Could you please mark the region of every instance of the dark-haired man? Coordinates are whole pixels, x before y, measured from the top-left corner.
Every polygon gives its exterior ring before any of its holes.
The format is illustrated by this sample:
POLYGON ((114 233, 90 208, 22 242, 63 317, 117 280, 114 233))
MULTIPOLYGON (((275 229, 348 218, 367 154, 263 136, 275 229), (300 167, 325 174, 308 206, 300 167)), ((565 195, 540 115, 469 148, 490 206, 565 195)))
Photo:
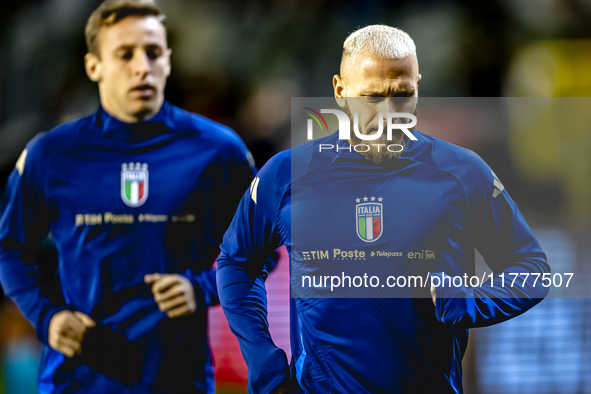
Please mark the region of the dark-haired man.
POLYGON ((43 348, 39 379, 39 393, 213 393, 213 369, 206 336, 206 307, 218 302, 213 263, 218 252, 218 246, 237 203, 255 173, 250 154, 234 131, 207 119, 186 112, 164 101, 163 91, 171 66, 163 15, 152 0, 107 0, 90 16, 86 29, 88 52, 85 61, 88 77, 99 84, 101 107, 96 113, 61 125, 29 142, 10 178, 0 220, 0 278, 4 288, 35 327, 43 348), (49 232, 59 251, 59 265, 54 278, 42 277, 34 255, 49 232))

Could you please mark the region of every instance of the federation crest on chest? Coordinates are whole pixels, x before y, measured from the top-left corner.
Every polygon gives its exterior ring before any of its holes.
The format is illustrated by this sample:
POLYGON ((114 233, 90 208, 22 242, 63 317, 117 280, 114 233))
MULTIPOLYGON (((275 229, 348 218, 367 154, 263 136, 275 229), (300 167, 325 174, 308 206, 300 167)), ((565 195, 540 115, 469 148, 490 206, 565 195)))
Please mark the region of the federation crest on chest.
POLYGON ((141 163, 126 163, 122 164, 121 177, 121 189, 120 191, 123 202, 130 207, 138 207, 144 204, 148 197, 149 189, 149 175, 147 163, 141 163))
MULTIPOLYGON (((356 199, 356 228, 358 237, 365 242, 373 242, 380 238, 383 232, 383 207, 381 196, 378 200, 381 202, 374 202, 376 197, 371 197, 372 202, 365 202, 361 203, 361 199, 356 199)), ((362 200, 367 201, 367 196, 362 200)))

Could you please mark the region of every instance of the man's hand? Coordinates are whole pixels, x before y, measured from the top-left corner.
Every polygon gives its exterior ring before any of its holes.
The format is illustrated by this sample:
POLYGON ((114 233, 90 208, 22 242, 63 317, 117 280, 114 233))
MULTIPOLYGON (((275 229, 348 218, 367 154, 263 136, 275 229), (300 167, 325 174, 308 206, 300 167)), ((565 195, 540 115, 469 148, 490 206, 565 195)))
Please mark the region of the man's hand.
POLYGON ((154 298, 161 312, 166 312, 169 318, 174 318, 193 313, 196 309, 196 305, 195 292, 192 284, 188 279, 181 275, 175 274, 166 274, 154 273, 145 275, 144 280, 146 284, 152 284, 151 290, 154 296, 154 298))
POLYGON ((96 323, 88 316, 78 311, 73 312, 68 310, 64 310, 57 313, 51 318, 48 331, 48 335, 49 345, 54 349, 60 352, 68 357, 72 357, 81 353, 82 349, 81 344, 85 334, 89 328, 95 327, 96 323))
POLYGON ((431 285, 430 292, 433 302, 433 303, 436 307, 436 288, 432 283, 431 285))

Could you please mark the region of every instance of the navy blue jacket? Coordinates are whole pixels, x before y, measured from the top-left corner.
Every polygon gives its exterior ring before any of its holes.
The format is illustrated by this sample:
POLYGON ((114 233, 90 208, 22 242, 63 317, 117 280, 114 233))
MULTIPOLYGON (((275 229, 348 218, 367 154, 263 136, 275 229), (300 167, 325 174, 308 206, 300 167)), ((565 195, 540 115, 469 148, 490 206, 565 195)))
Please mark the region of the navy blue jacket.
POLYGON ((462 393, 461 360, 467 344, 468 329, 498 323, 523 313, 541 300, 549 290, 532 277, 522 286, 524 275, 549 273, 546 257, 514 202, 490 168, 475 153, 415 131, 416 141, 410 141, 401 158, 387 165, 375 165, 354 151, 348 142, 338 140, 338 133, 275 155, 260 171, 242 200, 221 247, 217 275, 221 303, 248 366, 250 393, 268 393, 280 383, 290 379, 306 393, 462 393), (273 344, 266 319, 266 298, 262 270, 265 256, 281 244, 289 250, 291 275, 291 371, 283 351, 273 344), (463 279, 474 275, 474 248, 478 249, 496 275, 468 283, 463 279), (440 280, 447 274, 446 286, 437 288, 437 306, 432 303, 429 278, 440 280), (524 274, 515 287, 509 287, 512 272, 524 274), (462 278, 450 285, 450 277, 462 278))
POLYGON ((230 129, 205 118, 164 103, 158 114, 148 121, 137 124, 125 124, 101 110, 92 115, 65 123, 30 142, 9 179, 0 219, 0 279, 7 294, 14 299, 25 316, 34 326, 43 345, 39 384, 41 394, 65 391, 115 393, 213 393, 213 368, 206 336, 206 307, 219 303, 212 265, 219 251, 218 246, 240 199, 255 173, 252 157, 239 137, 230 129), (149 286, 143 282, 144 275, 157 272, 182 274, 194 284, 198 310, 189 316, 171 319, 158 310, 149 286), (97 321, 97 327, 90 330, 82 345, 82 355, 69 359, 47 345, 49 323, 54 314, 65 309, 81 311, 97 321), (56 275, 48 275, 37 263, 36 256, 40 243, 49 233, 58 250, 59 262, 56 275))

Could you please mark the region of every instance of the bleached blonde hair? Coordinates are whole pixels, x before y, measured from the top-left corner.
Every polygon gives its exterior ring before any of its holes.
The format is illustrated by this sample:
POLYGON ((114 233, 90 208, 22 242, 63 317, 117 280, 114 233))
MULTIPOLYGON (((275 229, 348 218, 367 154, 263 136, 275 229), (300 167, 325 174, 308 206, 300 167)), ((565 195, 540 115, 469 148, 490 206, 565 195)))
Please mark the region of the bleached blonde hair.
POLYGON ((407 33, 400 29, 385 25, 377 24, 379 25, 370 25, 355 31, 348 36, 343 45, 343 50, 341 62, 341 76, 343 76, 346 63, 350 61, 356 53, 360 53, 375 56, 379 58, 396 59, 401 59, 410 55, 416 55, 416 47, 414 41, 407 33))

